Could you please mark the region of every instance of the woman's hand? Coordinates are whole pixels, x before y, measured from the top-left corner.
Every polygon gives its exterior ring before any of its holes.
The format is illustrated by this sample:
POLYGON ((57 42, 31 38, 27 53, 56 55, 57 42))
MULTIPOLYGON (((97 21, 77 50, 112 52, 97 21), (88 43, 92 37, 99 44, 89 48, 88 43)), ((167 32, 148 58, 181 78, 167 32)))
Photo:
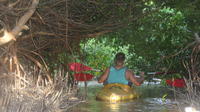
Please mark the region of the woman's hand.
POLYGON ((144 78, 144 76, 145 72, 140 72, 140 76, 144 78))
POLYGON ((140 72, 140 81, 142 84, 144 80, 144 76, 145 72, 140 72))

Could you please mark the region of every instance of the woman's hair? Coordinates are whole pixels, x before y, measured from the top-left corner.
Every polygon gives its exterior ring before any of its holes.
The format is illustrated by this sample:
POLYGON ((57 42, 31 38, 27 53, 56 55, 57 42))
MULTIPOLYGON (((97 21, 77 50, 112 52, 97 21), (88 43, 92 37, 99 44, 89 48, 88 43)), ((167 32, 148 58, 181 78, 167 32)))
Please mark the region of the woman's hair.
POLYGON ((114 58, 115 62, 118 61, 124 61, 125 59, 125 54, 121 52, 117 53, 115 56, 115 60, 114 58))

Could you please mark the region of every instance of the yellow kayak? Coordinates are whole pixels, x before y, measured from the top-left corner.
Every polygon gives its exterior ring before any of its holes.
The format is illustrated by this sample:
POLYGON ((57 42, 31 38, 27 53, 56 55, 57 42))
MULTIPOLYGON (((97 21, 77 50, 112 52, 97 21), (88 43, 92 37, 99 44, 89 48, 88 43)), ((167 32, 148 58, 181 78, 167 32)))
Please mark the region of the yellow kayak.
POLYGON ((103 87, 97 95, 96 98, 98 100, 107 101, 116 102, 120 101, 131 100, 138 97, 138 95, 134 90, 134 89, 127 85, 122 84, 118 84, 116 83, 114 84, 108 84, 103 87))

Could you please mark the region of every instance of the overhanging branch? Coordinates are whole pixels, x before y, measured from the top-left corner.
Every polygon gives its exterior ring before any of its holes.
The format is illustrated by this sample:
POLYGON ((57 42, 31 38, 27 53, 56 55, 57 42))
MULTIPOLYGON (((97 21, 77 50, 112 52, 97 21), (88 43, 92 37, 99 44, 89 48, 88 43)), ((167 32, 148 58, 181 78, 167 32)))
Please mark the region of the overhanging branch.
POLYGON ((29 9, 19 20, 17 24, 13 29, 12 31, 11 31, 14 36, 17 36, 23 29, 23 27, 33 14, 35 12, 36 8, 39 3, 39 0, 33 0, 32 4, 29 9))

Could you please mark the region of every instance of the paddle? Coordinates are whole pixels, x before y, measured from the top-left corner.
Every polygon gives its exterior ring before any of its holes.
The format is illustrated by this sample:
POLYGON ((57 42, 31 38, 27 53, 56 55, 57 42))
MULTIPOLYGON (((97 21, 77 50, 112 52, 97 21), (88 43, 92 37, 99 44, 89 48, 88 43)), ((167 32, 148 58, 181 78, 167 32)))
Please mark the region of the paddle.
MULTIPOLYGON (((92 68, 83 64, 75 62, 71 63, 68 64, 70 70, 77 72, 91 71, 95 71, 99 72, 102 70, 94 69, 92 68)), ((94 76, 94 75, 86 73, 76 73, 74 74, 75 80, 80 81, 87 81, 91 80, 94 76)))
POLYGON ((75 80, 80 81, 88 81, 90 80, 95 76, 90 74, 84 73, 76 73, 74 74, 75 80))
POLYGON ((88 71, 95 71, 99 72, 102 70, 94 69, 92 68, 83 64, 75 62, 68 64, 70 70, 77 72, 88 71))

